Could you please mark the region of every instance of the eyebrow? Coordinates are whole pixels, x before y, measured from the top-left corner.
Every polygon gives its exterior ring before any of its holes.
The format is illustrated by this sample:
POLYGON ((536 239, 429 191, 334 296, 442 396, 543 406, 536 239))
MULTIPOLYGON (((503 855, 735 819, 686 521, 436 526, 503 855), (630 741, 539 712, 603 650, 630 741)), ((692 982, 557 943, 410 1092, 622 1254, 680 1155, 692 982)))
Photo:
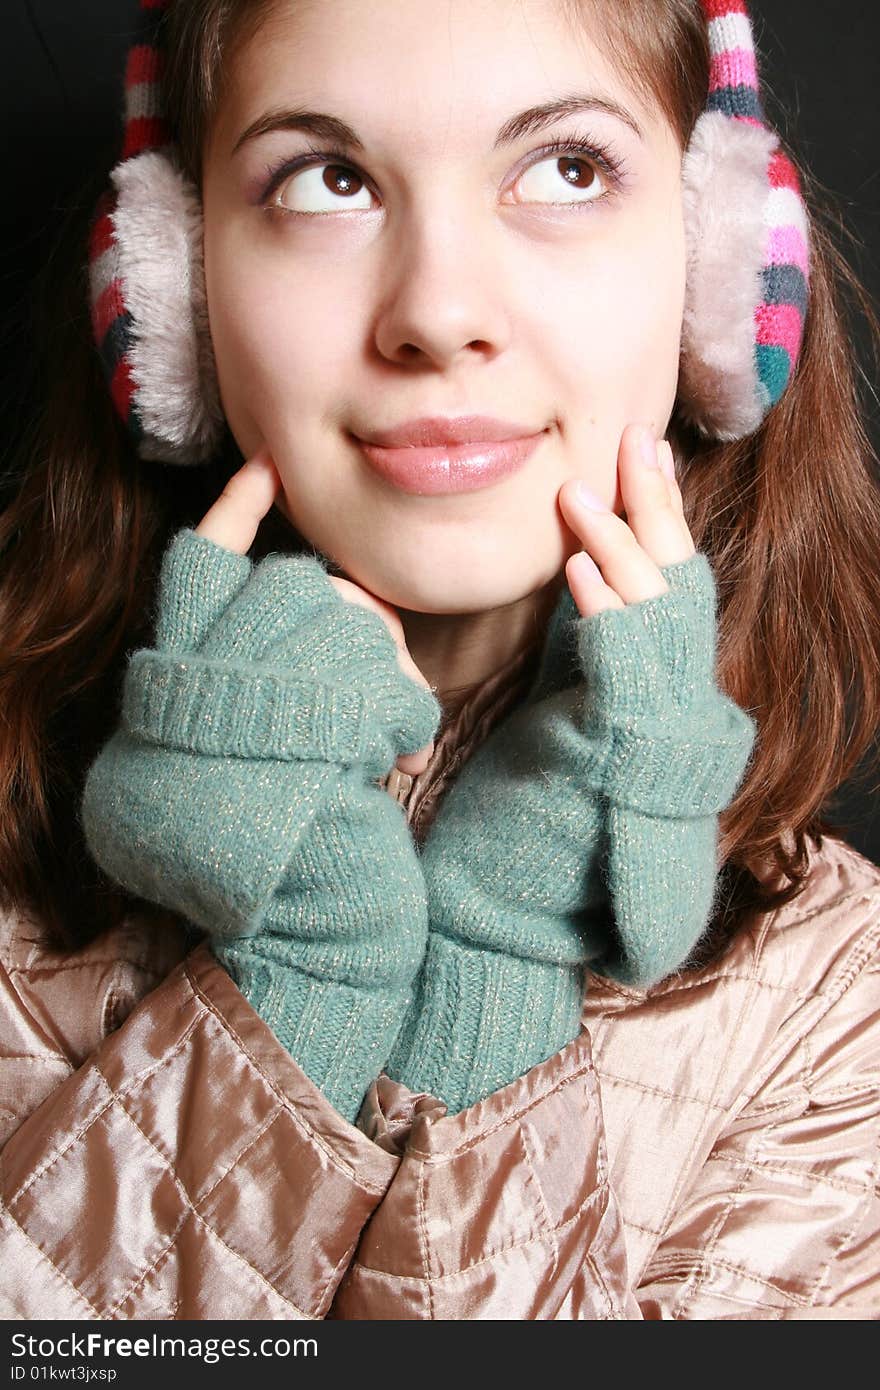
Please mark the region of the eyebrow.
MULTIPOLYGON (((525 138, 573 114, 588 111, 598 111, 612 116, 629 126, 640 140, 644 138, 638 123, 626 109, 611 99, 589 95, 574 94, 527 108, 513 116, 500 127, 494 143, 495 150, 525 138)), ((233 157, 244 144, 260 136, 277 130, 302 131, 321 139, 332 140, 353 150, 364 150, 364 144, 353 128, 339 118, 325 113, 299 108, 288 110, 270 110, 251 123, 239 137, 232 150, 233 157)))

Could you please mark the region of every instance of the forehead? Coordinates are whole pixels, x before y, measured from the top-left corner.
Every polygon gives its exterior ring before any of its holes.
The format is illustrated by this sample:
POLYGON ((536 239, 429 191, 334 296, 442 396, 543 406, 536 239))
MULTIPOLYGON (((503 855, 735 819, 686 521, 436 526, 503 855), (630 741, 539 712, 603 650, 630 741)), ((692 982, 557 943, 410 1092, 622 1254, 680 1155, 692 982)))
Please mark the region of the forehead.
POLYGON ((444 152, 492 141, 505 118, 527 105, 569 95, 594 95, 621 106, 632 115, 648 140, 663 133, 660 115, 645 103, 644 93, 627 83, 623 62, 616 62, 601 26, 602 4, 560 0, 276 0, 259 27, 230 59, 224 100, 217 114, 217 139, 228 151, 244 129, 271 107, 295 101, 297 105, 331 110, 376 146, 388 140, 414 154, 427 140, 436 156, 438 130, 444 152))

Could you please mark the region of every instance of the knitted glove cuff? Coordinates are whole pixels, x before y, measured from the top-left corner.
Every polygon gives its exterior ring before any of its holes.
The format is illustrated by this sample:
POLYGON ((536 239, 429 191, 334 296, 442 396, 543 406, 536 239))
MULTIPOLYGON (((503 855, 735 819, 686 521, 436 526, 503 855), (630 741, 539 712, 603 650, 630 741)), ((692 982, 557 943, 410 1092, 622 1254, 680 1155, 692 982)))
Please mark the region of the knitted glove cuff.
POLYGON ((372 775, 385 775, 399 754, 412 752, 431 741, 443 713, 434 695, 408 676, 400 666, 397 646, 380 613, 346 600, 331 584, 323 558, 314 554, 268 556, 258 565, 185 527, 174 536, 163 557, 159 586, 155 649, 142 649, 130 657, 123 693, 122 726, 141 741, 199 754, 281 760, 314 759, 342 764, 364 763, 372 775))
POLYGON ((354 1124, 369 1084, 380 1073, 412 998, 411 981, 402 989, 356 987, 321 978, 319 974, 268 959, 253 948, 252 942, 239 940, 216 944, 213 952, 259 1016, 341 1115, 354 1124))
POLYGON ((417 1091, 429 1091, 448 1105, 450 1115, 464 1109, 513 1081, 563 1048, 579 1033, 584 983, 582 966, 564 966, 535 961, 463 944, 431 931, 415 1007, 410 1012, 386 1064, 386 1074, 417 1091))
POLYGON ((701 712, 700 727, 687 736, 687 727, 651 718, 641 718, 634 727, 613 730, 598 788, 614 805, 630 807, 647 815, 680 819, 718 815, 729 806, 742 778, 755 740, 755 724, 748 715, 726 696, 718 692, 701 712))
MULTIPOLYGON (((347 765, 362 762, 380 775, 386 772, 400 752, 413 751, 431 741, 442 713, 435 697, 400 671, 375 671, 375 690, 369 697, 359 691, 262 667, 233 663, 192 655, 182 659, 168 653, 145 649, 132 654, 124 685, 121 723, 130 734, 150 743, 206 755, 281 760, 319 760, 347 765)), ((389 632, 389 659, 396 662, 396 649, 389 632)))

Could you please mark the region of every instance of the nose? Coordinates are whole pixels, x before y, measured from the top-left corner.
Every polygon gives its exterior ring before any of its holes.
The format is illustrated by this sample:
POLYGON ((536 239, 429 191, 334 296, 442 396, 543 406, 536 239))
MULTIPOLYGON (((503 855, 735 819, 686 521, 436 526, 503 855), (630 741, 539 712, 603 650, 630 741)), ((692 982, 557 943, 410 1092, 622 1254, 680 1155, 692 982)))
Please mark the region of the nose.
POLYGON ((410 366, 429 365, 446 371, 460 358, 478 354, 489 360, 507 347, 511 334, 503 272, 489 227, 466 212, 441 209, 433 199, 429 206, 403 219, 396 235, 389 239, 374 333, 377 351, 389 362, 410 366))

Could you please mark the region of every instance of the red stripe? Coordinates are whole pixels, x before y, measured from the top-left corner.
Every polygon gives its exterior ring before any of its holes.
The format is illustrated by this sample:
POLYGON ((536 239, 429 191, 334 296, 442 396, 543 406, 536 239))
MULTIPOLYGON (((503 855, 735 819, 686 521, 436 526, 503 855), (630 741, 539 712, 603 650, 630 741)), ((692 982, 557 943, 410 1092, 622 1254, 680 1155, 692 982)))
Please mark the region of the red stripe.
POLYGON ((110 391, 115 407, 125 423, 128 422, 133 397, 136 388, 131 376, 131 368, 127 357, 122 357, 114 371, 110 386, 110 391))
POLYGON ((89 236, 89 259, 94 260, 104 253, 113 242, 114 232, 110 214, 114 210, 116 200, 114 191, 107 189, 101 196, 96 205, 94 216, 89 236))
POLYGON ((780 150, 776 150, 768 162, 768 179, 772 188, 789 188, 799 194, 800 188, 799 176, 791 160, 780 150))
POLYGON ((169 142, 168 128, 164 119, 160 117, 135 117, 126 123, 125 136, 121 157, 123 160, 149 149, 156 149, 169 142))
POLYGON ((91 313, 94 336, 99 348, 102 344, 105 336, 113 324, 126 310, 122 290, 122 281, 116 277, 98 297, 97 301, 93 304, 91 313))
POLYGON ((745 0, 701 0, 703 9, 707 20, 719 19, 729 14, 748 14, 745 0))
POLYGON ((166 8, 170 0, 141 0, 141 8, 145 10, 162 10, 166 8))
POLYGON ((158 81, 161 77, 164 55, 157 47, 147 44, 139 44, 131 47, 128 53, 125 74, 125 86, 158 81))

